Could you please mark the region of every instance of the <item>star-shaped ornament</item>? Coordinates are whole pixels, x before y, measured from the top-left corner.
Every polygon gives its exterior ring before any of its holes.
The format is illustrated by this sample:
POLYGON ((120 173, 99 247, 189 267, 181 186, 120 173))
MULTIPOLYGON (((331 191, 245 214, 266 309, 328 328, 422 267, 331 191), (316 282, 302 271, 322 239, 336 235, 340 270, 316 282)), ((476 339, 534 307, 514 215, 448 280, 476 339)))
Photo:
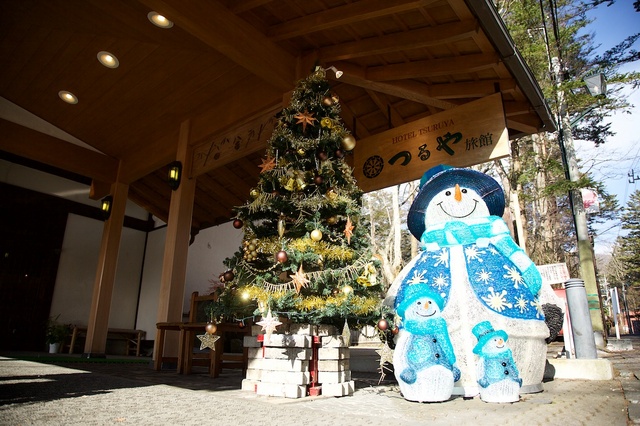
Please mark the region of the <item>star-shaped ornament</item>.
POLYGON ((259 325, 262 327, 262 331, 265 331, 266 341, 270 341, 271 334, 276 331, 277 326, 282 324, 277 318, 272 316, 271 310, 269 309, 267 316, 257 323, 259 325))
POLYGON ((300 266, 298 270, 295 274, 289 276, 291 277, 294 284, 295 284, 298 295, 301 289, 301 288, 306 287, 309 282, 310 282, 303 270, 302 264, 300 264, 300 266))
POLYGON ((344 233, 347 239, 348 244, 350 244, 350 239, 353 234, 353 231, 354 227, 349 217, 347 217, 347 221, 345 227, 344 233))
POLYGON ((273 170, 276 166, 275 158, 269 157, 265 158, 267 159, 262 159, 262 163, 259 167, 261 168, 261 173, 264 173, 268 171, 273 170))
POLYGON ((215 344, 218 339, 221 337, 213 334, 204 333, 206 334, 196 336, 201 342, 200 350, 202 350, 208 347, 208 348, 215 351, 215 344))
POLYGON ((295 124, 302 124, 303 128, 303 133, 305 133, 307 124, 313 126, 315 121, 317 121, 317 119, 313 117, 313 113, 309 113, 306 109, 303 113, 299 113, 293 116, 298 120, 295 124))

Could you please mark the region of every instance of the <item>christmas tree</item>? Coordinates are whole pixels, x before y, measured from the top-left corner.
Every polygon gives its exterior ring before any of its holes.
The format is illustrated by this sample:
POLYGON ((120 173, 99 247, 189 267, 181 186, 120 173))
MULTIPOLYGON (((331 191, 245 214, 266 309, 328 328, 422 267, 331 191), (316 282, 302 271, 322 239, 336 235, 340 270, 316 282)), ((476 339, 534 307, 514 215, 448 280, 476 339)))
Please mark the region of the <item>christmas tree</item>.
POLYGON ((230 269, 219 276, 224 285, 220 299, 242 299, 252 312, 235 313, 237 319, 243 315, 267 315, 269 311, 294 323, 331 324, 340 326, 347 320, 353 324, 375 324, 381 317, 381 289, 377 274, 377 261, 370 250, 369 227, 361 212, 361 192, 344 157, 355 147, 355 139, 341 122, 339 99, 331 91, 324 69, 318 67, 309 77, 298 82, 289 105, 277 117, 278 121, 270 138, 257 186, 251 190, 250 199, 246 204, 235 209, 234 227, 245 232, 241 249, 223 263, 230 269))

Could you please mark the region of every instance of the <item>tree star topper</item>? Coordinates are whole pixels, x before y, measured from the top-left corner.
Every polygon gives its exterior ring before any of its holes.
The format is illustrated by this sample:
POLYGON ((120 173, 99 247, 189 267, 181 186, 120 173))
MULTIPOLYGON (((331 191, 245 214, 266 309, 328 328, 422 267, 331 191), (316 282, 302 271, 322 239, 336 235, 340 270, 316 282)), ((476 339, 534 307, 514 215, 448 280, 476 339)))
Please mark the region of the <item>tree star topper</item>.
POLYGON ((262 163, 259 167, 261 168, 261 173, 264 173, 268 171, 272 170, 276 167, 275 158, 273 158, 269 156, 265 159, 262 159, 262 163))
POLYGON ((348 244, 350 244, 350 239, 353 234, 353 231, 354 227, 350 219, 350 217, 347 217, 347 221, 345 227, 344 233, 347 239, 348 244))
POLYGON ((299 113, 293 116, 298 120, 295 124, 302 124, 303 128, 303 133, 305 133, 307 124, 314 126, 313 122, 318 120, 317 119, 313 117, 313 113, 310 113, 305 109, 304 113, 299 113))
POLYGON ((202 350, 207 347, 215 351, 215 344, 218 339, 220 339, 220 336, 215 335, 206 333, 206 334, 196 336, 201 342, 200 350, 202 350))
POLYGON ((303 270, 302 264, 300 264, 300 266, 298 270, 294 275, 290 275, 294 284, 295 284, 297 293, 299 294, 302 287, 306 287, 309 282, 310 282, 303 270))

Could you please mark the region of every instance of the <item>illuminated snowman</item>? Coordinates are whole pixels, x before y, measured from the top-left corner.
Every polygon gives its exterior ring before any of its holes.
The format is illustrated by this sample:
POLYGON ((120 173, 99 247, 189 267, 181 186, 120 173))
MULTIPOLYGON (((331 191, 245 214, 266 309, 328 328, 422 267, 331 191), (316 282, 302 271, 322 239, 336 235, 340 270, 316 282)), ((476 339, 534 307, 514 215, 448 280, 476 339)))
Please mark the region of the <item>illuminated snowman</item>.
POLYGON ((453 393, 472 397, 479 393, 474 360, 472 327, 485 320, 508 333, 515 362, 519 367, 523 384, 522 393, 541 391, 546 357, 546 338, 549 334, 541 307, 541 296, 555 302, 553 291, 548 285, 543 287, 541 276, 533 263, 512 238, 502 216, 505 206, 504 194, 499 184, 491 177, 476 170, 438 166, 427 171, 421 181, 421 188, 410 209, 407 220, 409 230, 420 241, 423 251, 402 270, 389 290, 385 303, 391 306, 397 304, 396 297, 408 286, 419 284, 428 286, 443 299, 442 317, 447 323, 449 335, 462 375, 453 393))

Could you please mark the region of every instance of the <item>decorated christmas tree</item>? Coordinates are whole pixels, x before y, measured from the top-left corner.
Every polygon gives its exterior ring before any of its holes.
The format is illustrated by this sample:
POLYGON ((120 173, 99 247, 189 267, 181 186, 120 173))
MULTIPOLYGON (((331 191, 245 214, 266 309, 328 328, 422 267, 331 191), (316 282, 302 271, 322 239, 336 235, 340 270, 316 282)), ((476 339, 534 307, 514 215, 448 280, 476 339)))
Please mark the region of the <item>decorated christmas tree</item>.
POLYGON ((361 212, 362 193, 345 158, 356 145, 355 139, 341 122, 339 99, 331 91, 324 69, 318 67, 309 77, 298 82, 289 104, 277 117, 278 121, 268 144, 258 183, 250 192, 250 199, 245 205, 236 207, 233 225, 245 234, 239 251, 225 261, 228 270, 219 276, 224 286, 221 299, 237 299, 232 305, 244 304, 247 309, 244 313, 235 313, 237 319, 243 315, 287 318, 294 323, 329 324, 340 326, 347 321, 351 324, 376 324, 381 317, 381 287, 377 275, 377 262, 370 249, 369 227, 361 212))

